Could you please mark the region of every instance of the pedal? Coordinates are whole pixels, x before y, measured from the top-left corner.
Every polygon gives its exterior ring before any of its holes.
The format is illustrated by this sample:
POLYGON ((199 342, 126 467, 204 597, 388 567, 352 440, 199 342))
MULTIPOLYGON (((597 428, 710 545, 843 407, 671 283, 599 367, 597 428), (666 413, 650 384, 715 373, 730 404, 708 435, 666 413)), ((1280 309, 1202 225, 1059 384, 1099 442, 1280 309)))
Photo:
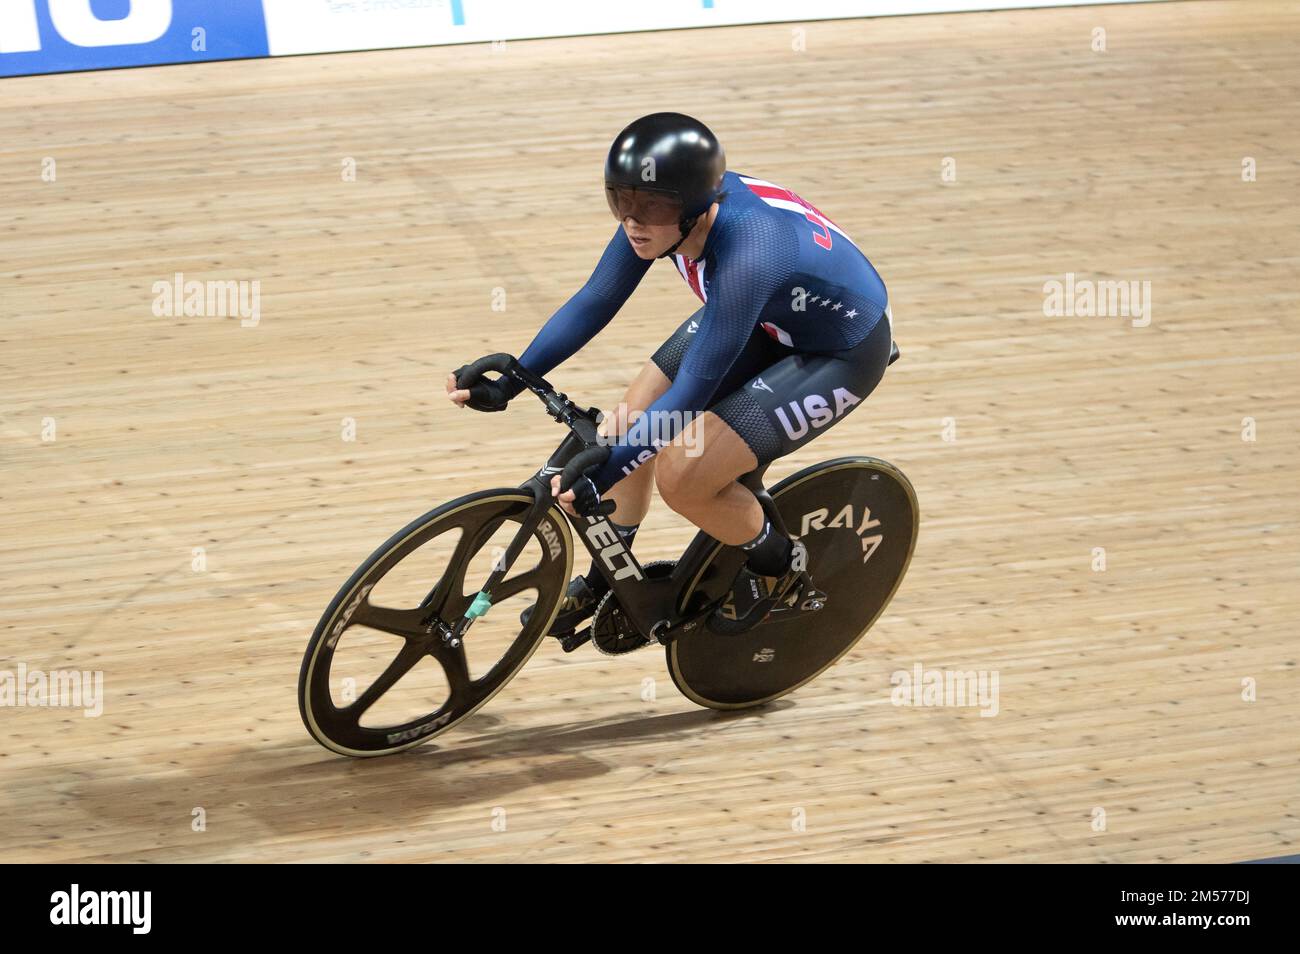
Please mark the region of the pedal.
POLYGON ((814 589, 808 574, 804 572, 790 588, 785 597, 768 612, 764 619, 764 623, 775 617, 779 618, 786 614, 796 610, 803 612, 820 610, 825 604, 825 594, 814 589))
POLYGON ((574 651, 591 640, 592 636, 592 631, 590 625, 581 630, 560 635, 555 637, 559 642, 564 653, 570 653, 574 651))

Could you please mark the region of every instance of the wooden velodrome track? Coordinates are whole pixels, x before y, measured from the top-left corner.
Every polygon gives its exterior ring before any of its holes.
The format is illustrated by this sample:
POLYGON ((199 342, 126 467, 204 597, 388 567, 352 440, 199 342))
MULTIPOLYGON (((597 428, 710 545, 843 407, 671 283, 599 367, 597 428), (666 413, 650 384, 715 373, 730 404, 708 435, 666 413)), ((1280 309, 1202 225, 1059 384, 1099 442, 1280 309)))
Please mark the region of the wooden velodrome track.
MULTIPOLYGON (((30 706, 0 710, 0 857, 7 861, 576 861, 581 860, 1232 861, 1300 852, 1297 503, 1300 7, 1282 2, 1203 2, 809 23, 802 53, 782 25, 269 60, 7 80, 0 84, 3 497, 0 668, 103 670, 104 713, 30 706), (903 357, 864 410, 770 474, 772 480, 826 457, 867 452, 896 462, 914 481, 922 506, 922 534, 907 581, 868 639, 815 683, 765 709, 731 715, 696 708, 673 688, 657 650, 615 660, 546 643, 515 682, 461 729, 399 757, 358 762, 330 755, 306 737, 294 703, 299 657, 322 608, 359 561, 404 522, 454 495, 522 481, 561 436, 531 400, 492 417, 453 410, 441 394, 445 371, 489 351, 518 350, 584 278, 612 228, 598 185, 604 146, 627 119, 662 107, 694 112, 720 132, 734 168, 793 187, 855 235, 889 284, 903 357), (1044 317, 1044 282, 1066 276, 1151 282, 1150 326, 1117 317, 1044 317), (152 315, 153 282, 185 278, 261 281, 261 321, 152 315), (891 673, 914 668, 997 671, 999 710, 891 705, 891 673)), ((608 407, 654 346, 695 306, 679 277, 661 264, 607 331, 551 379, 582 400, 608 407)), ((692 528, 658 507, 636 543, 642 561, 676 556, 692 528)))

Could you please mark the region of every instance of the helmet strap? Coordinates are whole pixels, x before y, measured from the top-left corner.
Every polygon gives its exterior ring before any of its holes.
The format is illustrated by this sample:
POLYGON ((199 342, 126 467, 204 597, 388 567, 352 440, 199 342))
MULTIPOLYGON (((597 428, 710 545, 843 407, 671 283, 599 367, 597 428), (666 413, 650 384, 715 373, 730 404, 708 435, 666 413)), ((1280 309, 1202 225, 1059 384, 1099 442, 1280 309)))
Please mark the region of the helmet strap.
POLYGON ((680 238, 669 248, 658 257, 661 258, 667 258, 673 255, 680 246, 687 238, 695 226, 698 220, 698 216, 693 216, 679 222, 680 238))

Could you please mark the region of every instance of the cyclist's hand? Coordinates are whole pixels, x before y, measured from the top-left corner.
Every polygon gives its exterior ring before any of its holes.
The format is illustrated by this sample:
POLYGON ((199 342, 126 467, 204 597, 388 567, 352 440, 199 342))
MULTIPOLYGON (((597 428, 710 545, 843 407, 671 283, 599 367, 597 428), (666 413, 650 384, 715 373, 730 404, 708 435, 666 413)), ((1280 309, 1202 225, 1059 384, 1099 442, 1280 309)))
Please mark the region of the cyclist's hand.
POLYGON ((506 408, 511 396, 500 378, 495 381, 481 380, 468 389, 460 387, 458 382, 467 366, 463 366, 447 376, 446 388, 449 399, 458 406, 488 412, 501 411, 506 408))
POLYGON ((467 389, 460 389, 457 384, 455 372, 449 372, 446 381, 446 390, 450 400, 458 406, 463 407, 469 398, 470 394, 467 389))
POLYGON ((601 498, 590 477, 584 476, 578 479, 570 489, 562 493, 560 491, 561 474, 552 477, 551 491, 562 509, 573 516, 590 516, 595 514, 601 502, 601 498))

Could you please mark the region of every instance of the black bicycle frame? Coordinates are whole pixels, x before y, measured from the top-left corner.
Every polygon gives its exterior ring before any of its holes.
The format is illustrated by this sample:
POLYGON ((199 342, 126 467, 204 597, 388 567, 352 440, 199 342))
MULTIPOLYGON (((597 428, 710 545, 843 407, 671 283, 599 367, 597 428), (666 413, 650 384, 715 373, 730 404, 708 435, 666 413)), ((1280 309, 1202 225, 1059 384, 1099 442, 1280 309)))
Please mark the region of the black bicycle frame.
MULTIPOLYGON (((665 643, 692 629, 722 601, 716 600, 685 616, 678 602, 685 588, 703 569, 719 542, 706 534, 698 536, 675 564, 668 576, 655 579, 647 576, 641 564, 605 515, 577 517, 565 512, 575 536, 583 542, 595 565, 609 583, 625 614, 640 634, 650 640, 665 643)), ((571 435, 560 446, 540 471, 519 488, 532 494, 535 502, 506 554, 507 567, 555 502, 551 492, 551 478, 562 470, 566 458, 581 448, 567 448, 571 435)), ((774 503, 762 484, 766 464, 741 478, 740 482, 752 490, 775 527, 785 534, 786 528, 774 503)), ((737 550, 734 569, 738 569, 742 556, 737 550)))

